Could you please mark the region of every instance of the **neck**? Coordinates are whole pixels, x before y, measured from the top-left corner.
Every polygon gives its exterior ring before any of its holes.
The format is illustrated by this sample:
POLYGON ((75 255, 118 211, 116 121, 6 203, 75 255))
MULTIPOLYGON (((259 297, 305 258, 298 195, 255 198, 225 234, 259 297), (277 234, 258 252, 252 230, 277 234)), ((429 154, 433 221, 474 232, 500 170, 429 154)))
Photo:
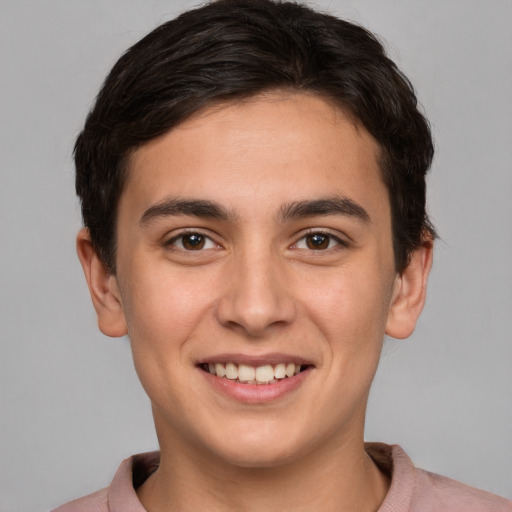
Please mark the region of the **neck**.
POLYGON ((253 512, 257 511, 276 512, 286 510, 297 512, 316 510, 342 512, 346 511, 375 512, 383 501, 389 487, 389 479, 380 472, 370 457, 365 453, 363 440, 348 442, 313 450, 303 456, 276 467, 254 468, 240 467, 204 454, 185 453, 174 445, 171 450, 162 445, 161 467, 137 491, 140 501, 148 512, 186 512, 200 510, 215 512, 253 512))

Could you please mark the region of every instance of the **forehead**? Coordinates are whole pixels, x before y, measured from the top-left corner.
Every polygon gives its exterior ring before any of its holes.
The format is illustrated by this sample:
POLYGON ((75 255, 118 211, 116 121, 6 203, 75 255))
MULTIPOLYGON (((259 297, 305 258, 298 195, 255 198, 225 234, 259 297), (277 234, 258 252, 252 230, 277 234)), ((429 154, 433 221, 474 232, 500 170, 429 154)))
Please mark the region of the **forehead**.
POLYGON ((258 197, 258 209, 263 206, 276 209, 288 200, 297 200, 338 195, 369 204, 381 202, 386 195, 378 163, 379 146, 367 131, 341 110, 318 96, 307 94, 270 93, 246 100, 220 104, 204 109, 162 136, 144 145, 133 153, 129 162, 127 180, 120 205, 129 203, 132 208, 145 209, 169 196, 208 199, 222 202, 226 207, 244 209, 258 197))

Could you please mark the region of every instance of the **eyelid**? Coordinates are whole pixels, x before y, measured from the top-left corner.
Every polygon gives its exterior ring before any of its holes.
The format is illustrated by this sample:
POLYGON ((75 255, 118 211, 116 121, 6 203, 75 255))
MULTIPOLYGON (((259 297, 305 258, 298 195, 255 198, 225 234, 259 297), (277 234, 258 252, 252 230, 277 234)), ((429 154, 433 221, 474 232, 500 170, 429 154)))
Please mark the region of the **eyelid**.
POLYGON ((212 236, 211 232, 209 232, 200 228, 183 228, 174 233, 170 237, 166 237, 163 243, 165 247, 173 248, 176 250, 187 252, 200 252, 211 249, 202 249, 195 251, 189 251, 186 249, 178 247, 175 244, 176 241, 185 236, 188 235, 196 234, 209 240, 217 247, 214 248, 222 248, 222 245, 217 241, 215 236, 212 236))
POLYGON ((334 233, 331 229, 325 228, 308 228, 308 229, 300 233, 300 236, 297 236, 295 241, 291 246, 292 249, 296 247, 300 241, 309 236, 316 234, 320 234, 325 235, 329 237, 337 242, 336 246, 327 249, 321 250, 316 251, 312 249, 302 249, 314 252, 325 252, 336 249, 336 247, 340 246, 344 248, 349 247, 350 245, 349 237, 341 235, 339 232, 334 233))

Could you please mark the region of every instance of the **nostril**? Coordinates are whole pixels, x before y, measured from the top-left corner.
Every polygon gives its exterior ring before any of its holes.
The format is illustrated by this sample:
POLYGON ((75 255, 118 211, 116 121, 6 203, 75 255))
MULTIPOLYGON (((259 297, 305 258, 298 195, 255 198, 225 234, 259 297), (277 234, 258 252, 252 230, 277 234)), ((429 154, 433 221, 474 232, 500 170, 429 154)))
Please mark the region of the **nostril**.
POLYGON ((254 338, 259 338, 266 335, 269 331, 289 325, 294 321, 296 314, 296 304, 289 289, 276 274, 276 269, 270 269, 266 272, 257 271, 258 264, 254 263, 251 267, 239 272, 233 272, 233 280, 231 285, 220 298, 216 306, 216 315, 219 322, 223 327, 234 330, 254 338))

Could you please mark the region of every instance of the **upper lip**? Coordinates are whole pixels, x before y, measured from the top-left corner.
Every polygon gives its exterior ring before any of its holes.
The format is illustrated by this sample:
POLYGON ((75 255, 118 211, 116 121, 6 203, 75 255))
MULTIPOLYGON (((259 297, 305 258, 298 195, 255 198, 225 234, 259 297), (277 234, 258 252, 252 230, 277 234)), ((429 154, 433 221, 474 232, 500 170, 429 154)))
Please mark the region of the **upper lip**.
POLYGON ((256 367, 266 365, 274 365, 282 363, 293 363, 297 365, 313 365, 312 361, 296 355, 281 353, 271 353, 259 355, 252 355, 237 353, 225 353, 221 354, 216 354, 199 360, 197 364, 200 365, 210 363, 224 363, 243 364, 256 367))

